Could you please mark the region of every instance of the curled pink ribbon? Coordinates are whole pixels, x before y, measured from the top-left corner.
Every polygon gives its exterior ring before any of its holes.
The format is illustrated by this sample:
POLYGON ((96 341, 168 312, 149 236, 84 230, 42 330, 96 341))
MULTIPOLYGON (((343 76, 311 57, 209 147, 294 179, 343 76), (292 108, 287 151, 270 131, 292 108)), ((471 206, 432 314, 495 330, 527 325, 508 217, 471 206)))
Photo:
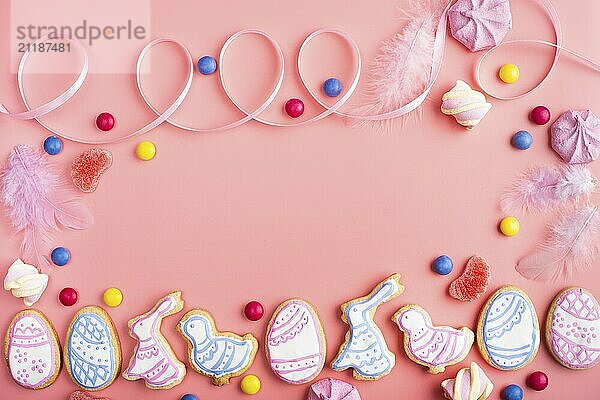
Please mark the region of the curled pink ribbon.
POLYGON ((543 40, 531 39, 521 39, 506 41, 486 51, 476 64, 475 71, 475 78, 479 87, 488 95, 499 100, 511 100, 521 98, 530 94, 536 90, 545 82, 549 79, 556 66, 559 59, 560 52, 565 52, 588 65, 590 67, 600 72, 600 64, 597 63, 577 53, 562 46, 562 31, 558 14, 552 4, 547 0, 533 0, 544 9, 550 20, 555 34, 556 43, 543 40), (489 54, 504 46, 516 44, 537 44, 555 48, 555 54, 552 63, 543 79, 530 89, 518 95, 504 97, 504 96, 497 95, 483 85, 480 79, 480 72, 482 64, 489 54))
MULTIPOLYGON (((420 95, 401 107, 382 113, 370 115, 359 115, 346 112, 341 110, 355 92, 358 86, 362 68, 360 50, 357 44, 348 33, 334 29, 320 29, 310 34, 303 42, 298 52, 297 67, 301 82, 307 92, 324 110, 320 113, 306 120, 291 123, 270 121, 260 116, 274 101, 282 86, 285 72, 285 63, 282 49, 273 37, 264 31, 253 29, 242 30, 229 37, 222 46, 219 56, 220 83, 228 99, 244 116, 237 120, 218 127, 206 128, 188 126, 169 119, 185 100, 190 90, 194 73, 194 63, 190 52, 182 43, 174 39, 166 38, 155 39, 146 45, 139 54, 136 65, 136 80, 137 88, 145 104, 156 114, 156 118, 137 130, 116 138, 101 140, 91 140, 83 139, 60 132, 39 119, 64 104, 75 95, 85 81, 88 71, 88 55, 83 45, 78 40, 64 39, 77 44, 82 49, 84 58, 80 72, 73 84, 57 97, 42 105, 32 109, 29 105, 23 87, 23 75, 26 62, 30 55, 30 51, 25 52, 20 62, 17 76, 19 92, 27 111, 18 113, 11 113, 0 103, 0 113, 22 120, 34 119, 41 125, 53 134, 64 139, 83 144, 102 145, 120 142, 147 133, 164 122, 186 131, 202 133, 217 132, 236 128, 252 120, 269 126, 280 127, 303 126, 320 120, 333 114, 352 119, 367 121, 379 121, 401 117, 415 110, 424 102, 431 90, 441 70, 445 46, 447 23, 447 13, 453 1, 449 1, 441 16, 435 32, 434 47, 429 82, 420 95), (234 42, 243 35, 256 35, 266 39, 276 52, 279 65, 276 83, 263 102, 253 110, 246 110, 231 94, 223 73, 227 51, 234 42), (302 61, 306 47, 317 37, 326 34, 331 34, 340 38, 350 45, 355 55, 356 67, 350 84, 343 95, 332 105, 325 104, 308 84, 302 69, 302 61), (159 111, 150 101, 141 84, 141 66, 146 56, 152 48, 161 44, 173 44, 184 54, 187 66, 186 82, 176 98, 163 112, 159 111)), ((551 75, 558 61, 560 52, 564 51, 600 71, 600 65, 579 54, 562 47, 562 34, 558 15, 549 0, 533 0, 542 6, 548 15, 555 32, 556 43, 540 40, 515 40, 504 42, 486 52, 478 61, 475 72, 477 84, 490 96, 500 100, 510 100, 526 96, 542 85, 551 75), (488 55, 502 46, 518 43, 531 43, 555 47, 555 55, 553 62, 546 75, 536 86, 519 95, 507 97, 497 96, 484 86, 480 79, 481 65, 488 55)), ((40 39, 36 43, 49 39, 45 37, 40 39)))

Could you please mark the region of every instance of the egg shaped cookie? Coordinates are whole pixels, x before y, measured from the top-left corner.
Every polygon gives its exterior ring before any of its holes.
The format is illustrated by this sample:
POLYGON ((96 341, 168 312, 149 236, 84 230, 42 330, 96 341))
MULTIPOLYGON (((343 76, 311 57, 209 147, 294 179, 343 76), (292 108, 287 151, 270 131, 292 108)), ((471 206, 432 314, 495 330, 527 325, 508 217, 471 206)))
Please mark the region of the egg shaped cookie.
POLYGON ((483 358, 492 366, 501 370, 515 370, 523 367, 530 363, 535 357, 539 348, 540 338, 539 322, 532 302, 525 292, 514 286, 505 286, 493 293, 482 309, 478 320, 477 335, 478 348, 483 358))
POLYGON ((110 317, 105 310, 97 306, 86 306, 79 310, 72 319, 66 338, 64 356, 66 369, 74 382, 83 389, 91 391, 103 389, 111 385, 119 374, 121 367, 121 349, 118 334, 110 317))
POLYGON ((4 349, 5 357, 12 377, 17 384, 29 389, 40 389, 50 386, 56 379, 60 371, 61 363, 61 357, 60 346, 55 329, 45 315, 37 310, 29 309, 17 313, 12 320, 7 330, 4 349))
POLYGON ((326 342, 321 322, 315 309, 306 301, 299 299, 290 299, 281 304, 274 312, 267 329, 265 347, 267 359, 274 373, 283 381, 294 384, 300 384, 312 381, 321 371, 324 365, 326 352, 326 342))
POLYGON ((594 296, 584 288, 572 287, 559 292, 551 304, 547 315, 546 326, 546 342, 550 352, 557 361, 564 366, 571 369, 588 369, 600 364, 600 305, 594 296))

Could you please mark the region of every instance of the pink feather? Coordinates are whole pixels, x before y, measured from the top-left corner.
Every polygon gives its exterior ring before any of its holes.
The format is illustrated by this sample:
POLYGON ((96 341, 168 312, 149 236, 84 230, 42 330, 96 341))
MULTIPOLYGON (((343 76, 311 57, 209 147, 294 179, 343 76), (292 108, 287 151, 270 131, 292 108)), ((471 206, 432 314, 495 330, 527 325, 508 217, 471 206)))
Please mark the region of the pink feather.
POLYGON ((19 232, 23 231, 23 239, 21 248, 24 260, 37 263, 38 267, 49 266, 48 258, 51 248, 51 232, 61 227, 72 229, 84 229, 93 223, 93 217, 85 205, 79 202, 73 191, 69 189, 64 180, 60 179, 44 154, 25 145, 19 145, 13 149, 8 158, 7 162, 0 172, 0 194, 2 201, 8 209, 8 216, 13 227, 19 232))
POLYGON ((555 224, 550 226, 547 239, 535 252, 525 257, 518 262, 516 269, 525 278, 538 281, 556 280, 560 276, 566 278, 571 276, 574 270, 585 269, 589 268, 593 262, 598 252, 597 234, 600 228, 600 214, 597 207, 586 206, 566 214, 562 214, 555 224))
POLYGON ((501 201, 501 209, 508 214, 519 212, 528 212, 535 213, 547 211, 553 208, 579 202, 581 200, 587 200, 596 187, 597 181, 588 168, 580 165, 569 165, 565 166, 539 166, 526 171, 504 195, 501 201))
MULTIPOLYGON (((410 15, 411 19, 401 31, 382 43, 380 50, 370 68, 368 82, 363 92, 363 105, 356 108, 355 113, 359 115, 372 115, 384 113, 397 109, 418 97, 426 87, 430 78, 433 61, 433 52, 435 36, 435 32, 444 9, 449 0, 422 0, 414 2, 410 15)), ((362 125, 366 122, 359 120, 352 120, 353 125, 362 125)))

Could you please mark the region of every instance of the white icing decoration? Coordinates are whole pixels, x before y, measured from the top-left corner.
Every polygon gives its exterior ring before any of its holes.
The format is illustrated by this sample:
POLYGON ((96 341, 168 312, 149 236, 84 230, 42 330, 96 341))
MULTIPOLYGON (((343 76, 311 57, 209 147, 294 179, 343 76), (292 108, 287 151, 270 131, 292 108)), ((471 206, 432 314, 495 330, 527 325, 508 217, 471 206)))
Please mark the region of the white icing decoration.
POLYGON ((124 378, 130 380, 143 379, 147 387, 155 389, 163 389, 172 387, 181 383, 186 373, 185 365, 178 360, 170 346, 160 331, 162 319, 180 311, 184 307, 180 292, 174 292, 159 300, 152 310, 129 321, 130 335, 138 341, 128 367, 123 373, 124 378))
POLYGON ((241 375, 251 366, 258 348, 258 343, 252 334, 241 336, 228 332, 219 332, 216 327, 213 318, 208 312, 199 309, 195 309, 185 314, 178 324, 177 329, 189 343, 188 361, 194 370, 206 376, 213 378, 213 384, 219 386, 229 383, 229 378, 241 375))
POLYGON ((57 340, 54 336, 52 328, 48 326, 46 321, 38 315, 29 311, 25 311, 9 326, 9 339, 7 353, 8 364, 12 377, 19 385, 31 389, 35 389, 47 386, 57 370, 57 361, 60 357, 57 340))
POLYGON ((88 306, 79 311, 74 317, 72 324, 67 336, 65 359, 68 372, 74 381, 81 387, 87 390, 100 390, 110 385, 117 375, 120 368, 121 358, 119 341, 112 323, 101 308, 93 306, 88 306))
POLYGON ((535 311, 530 299, 524 293, 509 288, 508 290, 501 289, 493 294, 487 306, 484 310, 482 331, 483 335, 482 339, 483 345, 479 349, 488 355, 490 364, 495 367, 504 370, 511 370, 521 368, 530 362, 536 354, 540 341, 539 325, 535 311))
POLYGON ((559 294, 553 302, 556 306, 550 316, 548 331, 549 346, 553 354, 563 365, 573 369, 587 369, 596 366, 600 361, 600 306, 592 294, 581 288, 571 288, 559 294))
POLYGON ((17 258, 9 268, 6 276, 4 280, 4 289, 11 292, 13 296, 23 299, 24 304, 29 307, 38 301, 45 290, 48 282, 48 275, 39 272, 36 267, 25 263, 21 260, 17 258))
POLYGON ((378 379, 388 374, 395 365, 395 354, 389 350, 381 331, 372 318, 380 305, 403 293, 404 288, 400 283, 400 274, 395 274, 378 285, 366 296, 352 300, 342 306, 343 319, 350 327, 349 335, 331 365, 333 370, 340 371, 350 368, 354 369, 353 376, 357 379, 364 379, 369 380, 378 379))
POLYGON ((274 373, 283 380, 290 383, 298 384, 312 381, 322 370, 325 360, 326 344, 322 337, 322 327, 318 316, 309 304, 299 299, 292 299, 281 304, 272 317, 267 334, 267 358, 274 373))

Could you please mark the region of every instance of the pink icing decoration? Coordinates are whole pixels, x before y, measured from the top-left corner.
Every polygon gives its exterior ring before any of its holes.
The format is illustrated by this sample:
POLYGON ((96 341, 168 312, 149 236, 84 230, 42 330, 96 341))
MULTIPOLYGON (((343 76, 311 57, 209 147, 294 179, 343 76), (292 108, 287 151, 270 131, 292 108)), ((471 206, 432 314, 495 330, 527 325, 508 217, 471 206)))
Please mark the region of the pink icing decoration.
POLYGON ((551 127, 551 141, 552 147, 555 151, 566 163, 573 164, 577 164, 588 163, 597 159, 600 152, 600 120, 589 110, 570 110, 560 115, 551 127))
POLYGON ((398 326, 408 337, 408 350, 414 358, 427 365, 435 367, 453 364, 462 360, 468 352, 473 342, 473 333, 467 329, 458 330, 450 327, 434 327, 429 316, 426 311, 418 307, 411 306, 398 314, 395 318, 398 326))
POLYGON ((177 311, 177 302, 174 298, 167 296, 155 306, 152 312, 147 315, 136 320, 131 327, 131 332, 138 340, 134 355, 124 375, 128 379, 143 378, 147 384, 156 387, 169 386, 181 381, 185 374, 185 366, 171 356, 172 352, 166 348, 161 339, 165 340, 160 331, 160 323, 164 317, 177 311))
POLYGON ((593 367, 600 362, 600 338, 588 333, 600 330, 600 306, 595 298, 588 292, 581 288, 574 288, 566 291, 556 300, 556 307, 553 314, 549 336, 552 353, 565 365, 574 369, 585 369, 593 367))
POLYGON ((448 14, 450 29, 453 37, 473 52, 493 47, 497 45, 501 42, 512 26, 512 17, 508 0, 459 0, 449 9, 448 14))
POLYGON ((15 322, 11 330, 9 337, 9 362, 13 359, 17 360, 17 364, 27 364, 28 360, 27 356, 33 352, 43 351, 46 346, 50 349, 50 355, 49 362, 42 363, 43 359, 38 359, 41 364, 35 365, 37 360, 32 360, 29 363, 31 367, 25 365, 25 368, 15 370, 14 365, 11 365, 11 372, 14 379, 22 386, 28 388, 38 388, 45 385, 51 377, 53 377, 56 371, 56 359, 57 355, 54 342, 51 340, 52 335, 48 329, 47 322, 35 314, 28 313, 19 317, 15 322), (26 372, 30 369, 30 373, 26 372))
POLYGON ((325 361, 323 352, 324 346, 320 331, 320 322, 315 314, 306 303, 300 300, 291 300, 282 308, 278 311, 267 335, 267 345, 269 349, 269 362, 272 369, 282 380, 292 383, 306 383, 313 379, 321 370, 325 361), (314 337, 315 341, 306 343, 302 342, 294 343, 294 339, 303 334, 310 335, 305 330, 314 330, 314 337), (281 349, 285 346, 294 347, 295 356, 283 356, 281 349), (273 356, 276 350, 281 354, 278 358, 273 356), (315 348, 307 348, 313 346, 315 348))
POLYGON ((353 385, 337 379, 328 378, 319 381, 311 385, 308 396, 307 396, 306 400, 361 400, 359 392, 353 385))

